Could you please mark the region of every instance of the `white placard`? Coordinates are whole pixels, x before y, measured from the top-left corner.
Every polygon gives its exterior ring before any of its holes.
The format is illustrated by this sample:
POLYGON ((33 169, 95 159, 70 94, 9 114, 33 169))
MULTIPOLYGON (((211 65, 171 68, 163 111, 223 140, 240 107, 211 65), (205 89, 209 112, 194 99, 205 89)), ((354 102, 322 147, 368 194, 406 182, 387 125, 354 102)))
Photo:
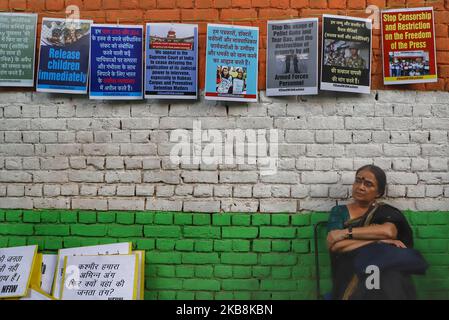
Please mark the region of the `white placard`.
POLYGON ((137 296, 138 272, 138 257, 135 253, 130 255, 121 255, 81 256, 71 256, 65 257, 64 266, 62 294, 62 300, 136 300, 137 296))
POLYGON ((34 260, 37 254, 37 245, 33 245, 31 246, 26 246, 6 248, 0 249, 0 298, 22 297, 26 295, 30 284, 31 276, 33 270, 34 260))
POLYGON ((54 281, 52 294, 55 298, 59 299, 61 295, 61 284, 63 272, 63 268, 64 258, 68 256, 96 255, 111 255, 126 254, 130 254, 132 249, 132 244, 127 242, 123 243, 119 243, 103 245, 82 247, 70 248, 66 249, 62 249, 58 251, 58 257, 55 280, 54 281))
POLYGON ((44 254, 42 257, 41 278, 41 281, 40 286, 42 290, 43 291, 48 294, 51 294, 52 288, 53 283, 56 270, 57 258, 58 256, 54 254, 44 254))

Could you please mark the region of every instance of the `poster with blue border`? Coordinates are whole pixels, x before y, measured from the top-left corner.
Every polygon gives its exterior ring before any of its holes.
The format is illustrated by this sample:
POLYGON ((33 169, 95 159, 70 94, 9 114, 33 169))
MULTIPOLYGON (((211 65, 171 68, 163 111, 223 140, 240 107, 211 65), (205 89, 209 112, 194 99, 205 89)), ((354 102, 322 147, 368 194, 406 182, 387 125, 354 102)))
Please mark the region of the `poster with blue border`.
POLYGON ((241 102, 257 102, 258 98, 258 60, 259 38, 259 28, 255 27, 228 25, 208 24, 207 29, 205 96, 205 100, 243 101, 241 102))
POLYGON ((43 18, 40 45, 39 63, 36 89, 40 92, 65 93, 72 94, 87 94, 87 89, 89 69, 89 62, 90 28, 93 21, 87 20, 73 20, 54 18, 43 18))
POLYGON ((90 60, 90 79, 89 84, 90 90, 89 99, 114 100, 139 100, 143 98, 143 87, 142 83, 143 67, 143 26, 119 25, 109 25, 95 24, 91 26, 90 60))
POLYGON ((146 26, 146 48, 145 59, 146 63, 145 98, 162 99, 197 99, 198 85, 198 26, 191 24, 149 23, 146 26))

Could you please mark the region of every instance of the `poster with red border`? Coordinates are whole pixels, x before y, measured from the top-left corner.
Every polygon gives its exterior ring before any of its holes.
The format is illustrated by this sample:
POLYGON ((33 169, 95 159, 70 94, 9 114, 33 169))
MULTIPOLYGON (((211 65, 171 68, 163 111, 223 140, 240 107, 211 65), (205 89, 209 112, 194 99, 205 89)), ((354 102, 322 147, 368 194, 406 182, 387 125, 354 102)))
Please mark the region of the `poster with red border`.
POLYGON ((382 34, 383 66, 384 82, 385 85, 425 83, 438 82, 437 72, 434 17, 433 7, 426 7, 424 8, 416 8, 385 10, 381 12, 382 34))

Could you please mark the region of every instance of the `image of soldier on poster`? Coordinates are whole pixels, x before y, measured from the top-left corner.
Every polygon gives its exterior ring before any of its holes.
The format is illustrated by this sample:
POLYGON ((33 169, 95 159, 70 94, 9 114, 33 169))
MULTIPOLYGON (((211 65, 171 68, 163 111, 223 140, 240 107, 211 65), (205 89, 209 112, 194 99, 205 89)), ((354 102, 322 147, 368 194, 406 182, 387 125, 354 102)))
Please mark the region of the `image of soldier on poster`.
POLYGON ((370 85, 371 53, 371 34, 370 23, 365 19, 346 17, 329 16, 324 18, 323 23, 323 37, 322 88, 334 89, 338 91, 345 91, 357 93, 365 93, 369 92, 370 85))
POLYGON ((324 64, 329 66, 333 66, 357 69, 368 69, 369 65, 369 50, 364 48, 362 44, 355 42, 337 41, 327 40, 325 44, 325 50, 324 57, 325 61, 324 64))

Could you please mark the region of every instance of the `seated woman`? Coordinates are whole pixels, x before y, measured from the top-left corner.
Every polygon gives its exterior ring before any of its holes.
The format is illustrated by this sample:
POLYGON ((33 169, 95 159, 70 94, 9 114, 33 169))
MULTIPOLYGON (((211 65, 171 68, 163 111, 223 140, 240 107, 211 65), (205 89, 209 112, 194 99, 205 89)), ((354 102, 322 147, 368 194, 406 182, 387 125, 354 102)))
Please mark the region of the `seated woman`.
POLYGON ((332 208, 328 223, 328 232, 327 243, 331 256, 333 287, 332 298, 338 299, 415 299, 415 289, 410 274, 393 270, 382 271, 380 275, 380 289, 371 290, 366 287, 365 280, 356 274, 354 263, 359 248, 378 242, 389 244, 400 248, 413 247, 413 236, 412 231, 404 215, 397 209, 392 206, 376 201, 384 195, 386 186, 386 176, 383 170, 377 166, 367 165, 357 170, 355 180, 352 187, 352 195, 353 201, 347 205, 340 205, 332 208))

